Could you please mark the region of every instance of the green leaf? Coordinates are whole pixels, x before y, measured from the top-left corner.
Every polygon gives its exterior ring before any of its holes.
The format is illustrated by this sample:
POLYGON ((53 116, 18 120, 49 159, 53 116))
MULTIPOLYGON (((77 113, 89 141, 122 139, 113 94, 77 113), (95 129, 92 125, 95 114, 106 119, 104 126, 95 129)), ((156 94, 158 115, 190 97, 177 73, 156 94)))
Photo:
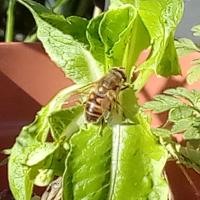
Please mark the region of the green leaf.
POLYGON ((139 14, 150 35, 151 39, 152 47, 151 53, 146 62, 141 65, 139 69, 140 73, 138 77, 135 82, 135 89, 140 90, 143 86, 151 74, 156 73, 163 76, 176 75, 180 73, 180 68, 176 52, 174 45, 174 35, 175 29, 180 20, 182 16, 183 10, 183 1, 181 0, 176 1, 170 0, 158 1, 160 0, 146 1, 137 1, 139 9, 139 14))
POLYGON ((170 110, 168 118, 169 121, 174 122, 178 121, 179 120, 192 117, 194 110, 190 107, 186 105, 182 105, 184 106, 180 106, 176 108, 170 110))
POLYGON ((66 161, 66 170, 64 174, 63 187, 63 196, 64 200, 68 200, 72 199, 77 200, 84 199, 93 200, 102 199, 106 199, 109 187, 111 157, 112 132, 110 128, 106 127, 103 131, 102 135, 98 134, 100 127, 90 124, 89 124, 87 129, 81 129, 78 133, 73 135, 70 140, 70 146, 71 150, 66 161))
POLYGON ((69 148, 68 150, 64 149, 64 147, 63 146, 59 146, 61 147, 57 149, 53 155, 52 160, 49 166, 48 167, 48 168, 53 170, 55 176, 62 176, 64 172, 65 168, 65 160, 69 152, 69 148))
POLYGON ((168 130, 163 128, 154 128, 152 129, 151 129, 153 133, 154 134, 159 137, 164 138, 170 138, 172 134, 171 131, 168 130))
POLYGON ((200 49, 196 46, 192 40, 185 38, 182 38, 178 39, 176 42, 175 40, 175 45, 179 56, 184 56, 196 51, 200 51, 200 49))
POLYGON ((37 164, 42 161, 55 151, 59 146, 54 143, 47 142, 45 143, 41 143, 40 145, 38 144, 34 150, 28 155, 28 159, 26 163, 28 166, 32 166, 37 164))
POLYGON ((158 113, 170 110, 170 109, 178 107, 183 105, 183 103, 178 99, 174 97, 166 95, 156 95, 153 100, 144 104, 143 107, 146 109, 152 110, 158 113))
POLYGON ((184 98, 190 102, 194 105, 195 105, 200 97, 200 93, 199 92, 194 90, 190 91, 188 89, 181 87, 176 87, 178 88, 173 88, 165 90, 164 93, 164 94, 171 95, 176 97, 180 97, 184 98))
POLYGON ((47 186, 52 181, 55 176, 62 176, 64 172, 65 168, 65 162, 66 156, 67 156, 69 151, 67 149, 67 151, 60 145, 53 153, 36 165, 32 167, 31 168, 31 179, 33 176, 34 182, 34 184, 38 186, 47 186))
MULTIPOLYGON (((192 143, 188 142, 186 143, 186 147, 182 146, 180 147, 179 152, 183 157, 184 155, 183 161, 185 164, 189 166, 194 168, 199 174, 200 170, 200 159, 199 161, 200 152, 199 145, 197 148, 190 144, 192 143)), ((199 144, 199 141, 198 142, 199 144)))
POLYGON ((200 25, 198 25, 194 26, 191 30, 193 31, 193 35, 196 36, 200 36, 200 25))
POLYGON ((101 64, 97 62, 89 51, 87 45, 81 41, 86 40, 85 35, 87 22, 79 17, 68 18, 66 19, 61 16, 55 14, 46 9, 41 5, 33 1, 29 0, 17 0, 24 5, 30 10, 34 17, 38 28, 37 31, 37 36, 41 41, 45 49, 51 58, 57 65, 61 67, 67 76, 68 76, 78 84, 87 84, 94 81, 98 80, 103 74, 103 68, 101 64), (44 14, 41 14, 41 10, 43 11, 44 14), (69 31, 62 31, 67 29, 69 31), (82 39, 84 35, 85 39, 82 39))
POLYGON ((82 105, 80 106, 73 107, 69 109, 61 110, 54 112, 49 116, 49 120, 51 131, 52 136, 54 140, 58 140, 63 136, 69 138, 73 133, 78 131, 81 125, 82 123, 83 125, 83 119, 81 122, 81 119, 83 111, 83 107, 82 105))
POLYGON ((192 127, 192 126, 187 128, 183 135, 184 135, 184 139, 187 140, 189 140, 200 139, 200 130, 199 129, 200 125, 199 123, 199 127, 194 127, 196 126, 192 127))
POLYGON ((182 119, 178 121, 176 121, 172 127, 171 131, 174 133, 179 133, 184 131, 190 128, 193 122, 192 118, 187 118, 189 119, 185 118, 187 119, 182 119))
POLYGON ((112 9, 120 7, 127 4, 135 5, 136 4, 137 5, 138 0, 110 0, 110 5, 109 9, 112 9))
POLYGON ((123 66, 126 70, 127 77, 129 78, 132 69, 138 57, 142 50, 148 47, 150 43, 149 35, 137 11, 134 7, 129 5, 130 6, 125 6, 115 9, 108 11, 104 16, 101 21, 99 29, 99 33, 101 40, 104 43, 106 56, 106 64, 108 67, 119 66, 123 66))
POLYGON ((167 154, 163 147, 158 144, 155 140, 150 130, 150 126, 140 115, 138 119, 140 124, 136 125, 124 126, 116 125, 113 130, 113 143, 112 162, 112 166, 111 183, 109 195, 109 200, 120 200, 125 198, 123 197, 128 197, 130 199, 151 199, 153 200, 158 199, 163 200, 168 198, 168 187, 161 174, 167 158, 167 154))
POLYGON ((48 116, 54 111, 59 110, 66 99, 75 91, 80 87, 74 85, 62 91, 48 104, 39 111, 36 117, 34 122, 29 125, 25 126, 21 131, 12 149, 10 157, 9 156, 8 171, 9 185, 15 199, 18 200, 30 200, 32 194, 33 182, 34 180, 30 179, 31 170, 26 164, 30 154, 42 143, 40 142, 45 142, 49 129, 48 116))
POLYGON ((34 181, 34 184, 41 187, 48 186, 48 185, 53 179, 54 178, 54 174, 52 169, 40 169, 39 172, 34 181))
POLYGON ((200 60, 194 60, 192 63, 193 66, 188 70, 187 75, 187 82, 190 84, 192 84, 200 80, 200 60))
POLYGON ((137 100, 134 90, 132 88, 128 88, 126 89, 122 91, 121 91, 119 99, 120 99, 120 106, 122 109, 123 113, 125 116, 125 117, 129 119, 133 122, 137 121, 136 120, 136 115, 138 111, 139 107, 138 102, 137 104, 137 100))
POLYGON ((160 59, 160 64, 157 66, 156 71, 157 74, 166 77, 168 77, 172 75, 177 75, 181 73, 181 71, 177 54, 174 42, 174 33, 171 33, 171 34, 168 39, 167 42, 164 53, 163 54, 161 61, 160 59))
POLYGON ((102 20, 99 28, 99 32, 101 39, 103 42, 105 46, 106 60, 107 58, 106 63, 108 67, 118 66, 122 66, 123 56, 122 50, 126 49, 126 46, 128 42, 129 38, 128 36, 132 27, 132 26, 137 14, 136 10, 131 6, 126 6, 118 9, 112 10, 106 12, 102 20))
POLYGON ((170 89, 164 91, 165 94, 171 95, 177 98, 177 97, 179 98, 180 97, 185 99, 183 99, 186 104, 185 100, 189 101, 187 103, 188 105, 192 104, 192 108, 198 112, 200 112, 200 91, 196 90, 191 90, 191 91, 185 88, 181 87, 179 87, 170 89))
POLYGON ((148 47, 150 43, 149 35, 142 21, 135 8, 131 6, 123 6, 119 8, 110 10, 103 14, 91 20, 88 26, 87 32, 87 36, 91 47, 91 51, 96 59, 98 60, 106 66, 105 71, 108 71, 109 67, 122 66, 126 69, 128 79, 130 77, 131 70, 137 59, 142 50, 148 47))
MULTIPOLYGON (((104 44, 101 39, 99 31, 99 27, 102 19, 104 15, 102 14, 92 19, 91 20, 88 25, 86 35, 87 33, 87 37, 90 44, 90 50, 93 55, 95 58, 97 60, 105 65, 105 48, 104 44)), ((106 68, 104 71, 106 72, 106 68)))

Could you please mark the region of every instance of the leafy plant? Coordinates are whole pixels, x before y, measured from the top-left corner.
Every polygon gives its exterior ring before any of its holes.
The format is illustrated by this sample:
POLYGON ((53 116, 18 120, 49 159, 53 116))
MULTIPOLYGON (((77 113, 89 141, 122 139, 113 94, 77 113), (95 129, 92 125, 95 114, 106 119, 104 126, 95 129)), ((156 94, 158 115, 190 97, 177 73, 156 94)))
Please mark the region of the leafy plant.
MULTIPOLYGON (((192 40, 185 38, 181 38, 175 42, 176 48, 178 52, 179 55, 182 56, 186 55, 193 52, 200 52, 200 48, 195 44, 194 44, 192 40)), ((192 62, 192 66, 194 66, 190 68, 187 73, 187 82, 190 84, 192 84, 200 80, 200 59, 194 59, 192 62)), ((193 34, 195 36, 200 36, 200 25, 197 25, 192 28, 193 34)))
POLYGON ((155 96, 153 100, 144 104, 144 108, 147 109, 152 110, 157 113, 168 112, 168 117, 163 127, 159 128, 153 129, 153 132, 158 136, 159 136, 162 141, 163 145, 167 147, 170 153, 174 158, 178 158, 180 162, 194 168, 198 173, 200 170, 199 155, 200 127, 200 92, 196 90, 190 91, 181 87, 177 87, 179 88, 165 90, 163 94, 155 96), (186 144, 182 145, 175 143, 173 137, 176 133, 177 134, 181 135, 184 140, 186 144))
MULTIPOLYGON (((120 200, 125 198, 134 199, 153 199, 164 200, 168 198, 168 187, 162 175, 163 168, 169 156, 166 150, 158 141, 151 130, 149 122, 145 115, 139 110, 136 95, 144 85, 150 75, 154 73, 164 76, 179 74, 180 68, 174 44, 174 34, 176 26, 181 18, 183 10, 183 4, 182 0, 175 1, 171 0, 154 0, 150 2, 141 0, 133 1, 111 1, 109 10, 90 20, 74 16, 64 17, 55 13, 36 2, 29 0, 17 0, 31 11, 37 25, 37 36, 51 58, 76 84, 60 92, 38 113, 34 122, 23 128, 12 149, 9 161, 9 181, 12 192, 16 200, 27 200, 31 198, 33 185, 46 186, 57 176, 63 176, 62 189, 63 199, 89 199, 94 200, 99 199, 120 200), (121 91, 119 97, 119 112, 111 112, 111 121, 103 125, 87 123, 84 117, 84 110, 82 105, 76 105, 69 109, 63 109, 64 102, 74 95, 82 93, 91 88, 92 84, 110 71, 114 67, 124 67, 126 74, 128 88, 121 91), (134 66, 140 54, 146 47, 152 49, 148 58, 141 66, 134 66), (132 75, 138 74, 136 81, 132 81, 132 75), (48 141, 48 137, 52 137, 52 141, 48 141)), ((177 101, 173 97, 172 102, 177 101)), ((83 95, 83 99, 88 98, 83 95)))

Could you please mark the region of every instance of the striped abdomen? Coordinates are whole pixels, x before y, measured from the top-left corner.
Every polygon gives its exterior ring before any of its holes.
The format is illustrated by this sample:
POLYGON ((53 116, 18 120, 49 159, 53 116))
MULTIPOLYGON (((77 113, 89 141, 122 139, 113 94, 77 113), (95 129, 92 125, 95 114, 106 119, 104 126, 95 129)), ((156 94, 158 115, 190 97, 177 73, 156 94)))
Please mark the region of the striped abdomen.
POLYGON ((107 101, 108 106, 110 107, 110 103, 106 96, 106 94, 100 95, 99 95, 94 92, 92 92, 89 96, 88 101, 86 103, 86 108, 85 106, 86 112, 86 120, 89 122, 97 122, 99 119, 103 114, 105 110, 104 106, 102 105, 106 103, 105 101, 107 101))

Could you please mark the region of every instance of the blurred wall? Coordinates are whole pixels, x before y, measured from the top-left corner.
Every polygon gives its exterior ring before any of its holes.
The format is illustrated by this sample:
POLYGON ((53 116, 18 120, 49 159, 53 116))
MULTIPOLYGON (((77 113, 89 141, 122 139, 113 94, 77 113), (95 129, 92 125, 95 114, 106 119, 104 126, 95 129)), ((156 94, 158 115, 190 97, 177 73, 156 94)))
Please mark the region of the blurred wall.
POLYGON ((176 38, 178 38, 183 37, 192 39, 194 42, 200 45, 200 37, 196 37, 192 35, 191 28, 196 25, 199 24, 200 24, 200 0, 184 0, 185 4, 185 6, 184 15, 182 20, 178 27, 177 31, 176 32, 176 38))

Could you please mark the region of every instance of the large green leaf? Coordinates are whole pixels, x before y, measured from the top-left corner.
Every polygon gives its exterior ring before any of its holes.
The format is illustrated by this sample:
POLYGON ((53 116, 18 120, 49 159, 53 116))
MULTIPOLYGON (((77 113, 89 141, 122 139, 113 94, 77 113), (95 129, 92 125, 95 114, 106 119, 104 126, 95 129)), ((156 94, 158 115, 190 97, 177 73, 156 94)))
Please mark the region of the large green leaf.
POLYGON ((112 162, 112 166, 111 183, 109 195, 109 200, 121 200, 125 198, 133 200, 143 199, 147 199, 156 200, 154 199, 164 200, 168 198, 168 188, 166 183, 162 177, 162 172, 167 158, 167 154, 163 147, 158 144, 151 133, 149 125, 143 117, 139 116, 138 118, 139 124, 135 125, 124 126, 116 125, 113 130, 113 139, 112 162))
POLYGON ((151 40, 151 53, 146 62, 141 65, 139 69, 139 75, 135 83, 135 87, 137 90, 141 89, 147 80, 154 72, 160 75, 165 76, 176 75, 180 73, 180 69, 176 52, 174 45, 174 35, 175 29, 180 20, 182 16, 183 10, 183 1, 181 0, 176 1, 170 0, 165 0, 161 1, 157 0, 147 1, 143 0, 131 1, 125 1, 121 0, 117 4, 113 0, 111 3, 111 8, 113 2, 114 7, 120 6, 125 3, 131 4, 136 6, 140 17, 150 36, 151 40))
POLYGON ((110 128, 106 127, 101 134, 102 135, 98 134, 100 127, 90 124, 88 128, 80 130, 77 134, 73 135, 70 141, 70 145, 71 149, 68 157, 66 161, 66 170, 64 174, 63 185, 63 196, 64 200, 78 200, 82 199, 93 200, 99 200, 106 199, 108 194, 110 173, 111 156, 112 136, 112 132, 110 128))
POLYGON ((126 5, 119 8, 114 9, 110 10, 103 14, 91 20, 88 27, 87 32, 88 39, 90 43, 92 52, 97 60, 101 62, 106 66, 105 71, 108 71, 109 67, 122 66, 126 68, 127 76, 129 77, 131 70, 137 59, 142 50, 149 46, 150 42, 149 35, 137 11, 133 6, 129 5, 129 6, 126 5))
POLYGON ((120 95, 119 96, 120 108, 118 109, 122 109, 123 114, 126 118, 130 120, 134 123, 137 121, 136 118, 136 114, 138 113, 139 107, 138 103, 137 102, 137 98, 133 89, 131 88, 126 88, 125 90, 121 91, 120 95))
POLYGON ((83 111, 83 106, 81 105, 77 106, 75 106, 71 108, 57 111, 52 113, 49 117, 49 121, 51 130, 51 134, 54 139, 54 140, 58 140, 62 138, 62 137, 66 137, 69 138, 73 132, 77 132, 83 123, 82 117, 83 111))
MULTIPOLYGON (((32 193, 33 181, 30 177, 31 170, 26 163, 29 159, 30 154, 36 151, 41 144, 46 140, 49 129, 48 116, 54 111, 61 109, 63 103, 69 96, 72 92, 77 90, 79 86, 72 86, 62 91, 48 104, 39 111, 34 122, 26 126, 21 130, 20 134, 16 140, 16 142, 12 149, 8 165, 8 170, 9 184, 12 192, 16 200, 30 200, 32 193)), ((43 157, 46 158, 46 156, 43 157)))
POLYGON ((77 17, 70 17, 65 19, 64 17, 55 14, 46 9, 41 5, 33 1, 29 0, 17 0, 24 5, 30 10, 34 17, 38 27, 37 34, 38 37, 42 42, 45 49, 51 58, 65 73, 68 76, 78 84, 87 84, 100 78, 103 74, 103 68, 101 64, 96 61, 88 49, 86 42, 86 27, 87 23, 84 19, 77 17))
POLYGON ((58 148, 58 144, 47 142, 45 143, 41 143, 41 145, 38 145, 29 155, 26 163, 28 166, 32 166, 37 164, 42 161, 50 155, 58 148))
MULTIPOLYGON (((87 30, 87 37, 90 44, 90 50, 94 56, 97 60, 105 65, 105 48, 104 43, 103 43, 99 34, 99 27, 102 19, 104 15, 102 14, 92 19, 91 20, 88 25, 87 30)), ((105 70, 106 72, 106 69, 105 70)))
POLYGON ((131 28, 134 21, 137 15, 137 13, 133 6, 126 6, 117 9, 106 12, 101 22, 99 29, 101 39, 103 42, 105 46, 106 60, 106 65, 111 66, 123 66, 123 58, 124 54, 121 53, 126 49, 126 45, 130 42, 128 42, 131 28))
POLYGON ((104 16, 100 24, 99 30, 99 34, 101 39, 105 46, 106 62, 107 67, 122 66, 126 68, 127 75, 129 78, 130 72, 138 57, 142 50, 149 45, 149 35, 137 11, 133 6, 129 5, 130 6, 123 6, 119 8, 108 11, 104 16))

